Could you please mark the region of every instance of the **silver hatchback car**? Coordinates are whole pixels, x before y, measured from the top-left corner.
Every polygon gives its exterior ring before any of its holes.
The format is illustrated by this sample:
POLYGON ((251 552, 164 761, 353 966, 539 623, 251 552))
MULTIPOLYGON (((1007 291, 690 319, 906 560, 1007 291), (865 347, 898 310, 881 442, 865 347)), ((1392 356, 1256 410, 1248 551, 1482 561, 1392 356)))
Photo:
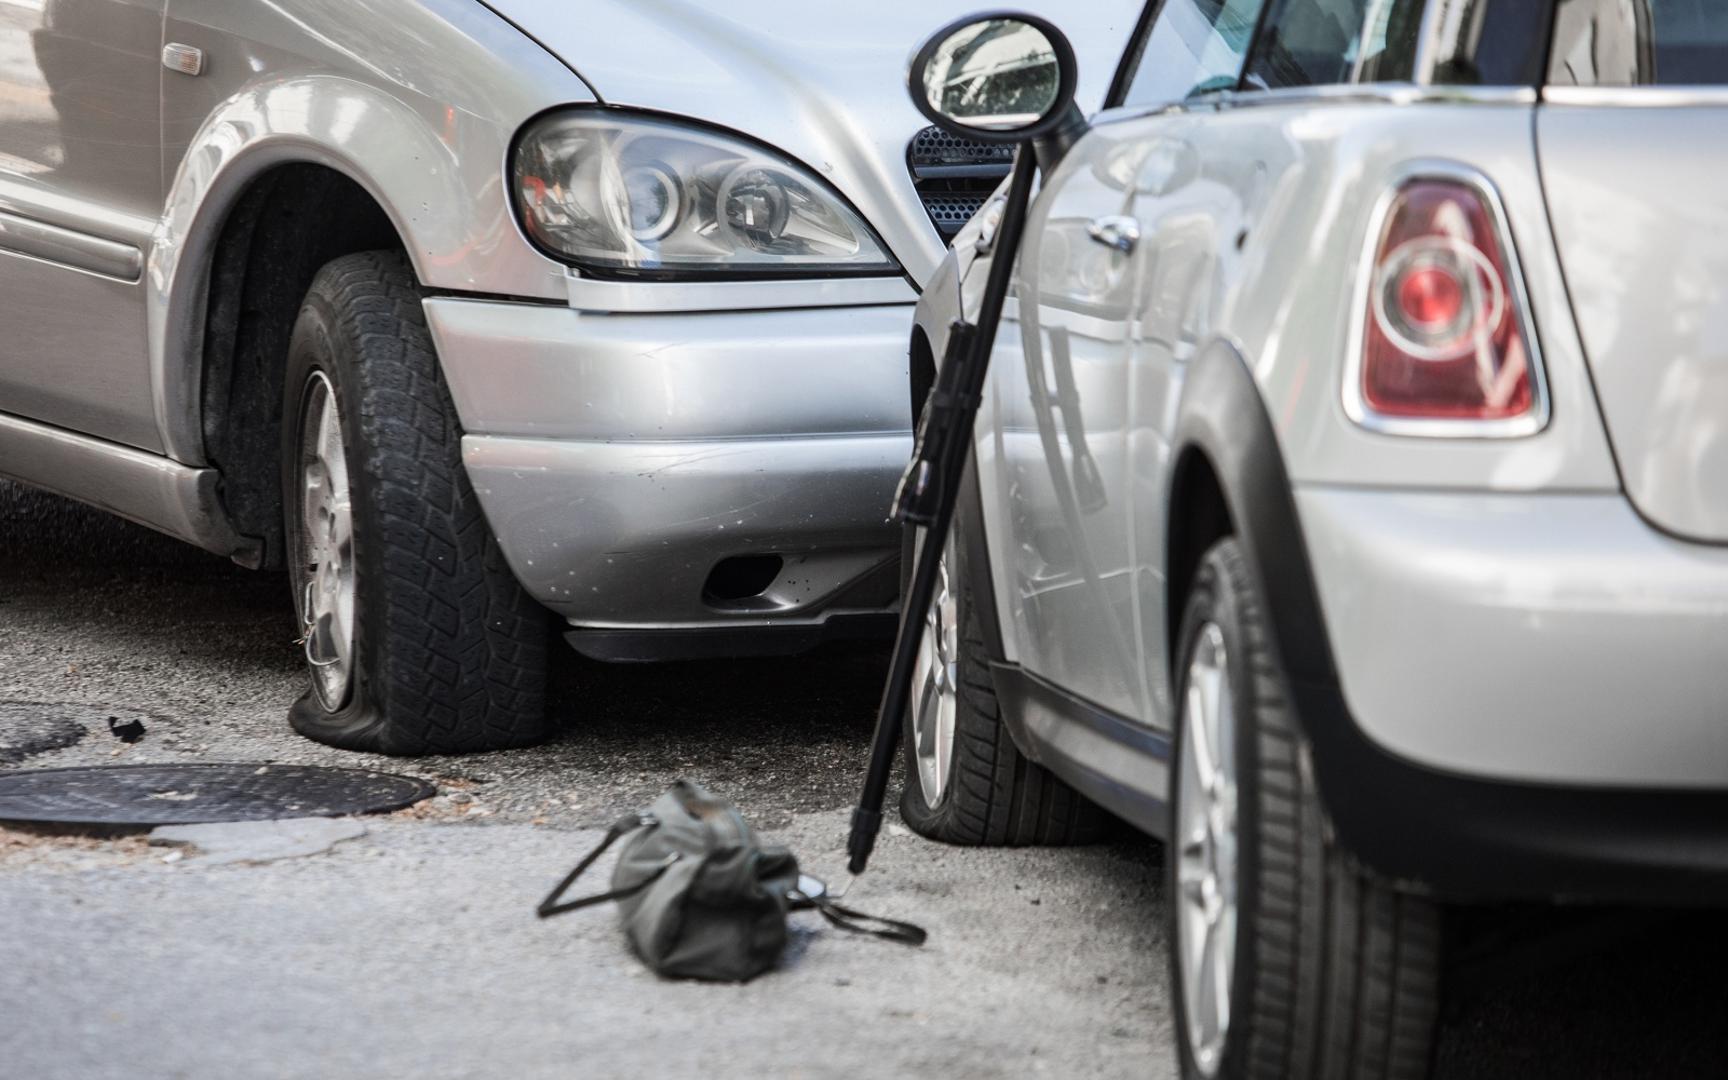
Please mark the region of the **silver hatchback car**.
MULTIPOLYGON (((1728 6, 1672 0, 1153 0, 1117 72, 1108 107, 1087 125, 1033 142, 1043 177, 1018 251, 996 251, 997 209, 971 223, 920 303, 914 346, 927 378, 957 319, 975 319, 989 265, 1018 258, 974 432, 974 462, 926 628, 907 741, 906 820, 922 834, 957 843, 1052 843, 1088 834, 1104 808, 1168 841, 1171 960, 1183 1074, 1192 1077, 1416 1077, 1427 1073, 1443 957, 1442 901, 1728 901, 1728 332, 1728 203, 1719 150, 1728 127, 1728 6)), ((1036 22, 1002 17, 958 27, 911 83, 956 134, 1006 141, 1030 113, 1025 72, 998 95, 982 54, 1063 59, 1036 22)))
MULTIPOLYGON (((700 2, 469 0, 41 0, 0 6, 0 474, 85 500, 249 565, 288 568, 311 679, 291 718, 302 733, 337 745, 402 754, 520 745, 543 733, 546 645, 554 625, 592 657, 625 659, 790 650, 893 618, 899 538, 884 512, 911 439, 904 341, 919 283, 1006 168, 1001 159, 955 157, 896 90, 908 41, 960 0, 857 6, 764 0, 737 14, 700 2), (762 28, 820 28, 791 39, 762 28)), ((1114 53, 1132 28, 1133 6, 1119 0, 1085 14, 1079 35, 1114 53)))

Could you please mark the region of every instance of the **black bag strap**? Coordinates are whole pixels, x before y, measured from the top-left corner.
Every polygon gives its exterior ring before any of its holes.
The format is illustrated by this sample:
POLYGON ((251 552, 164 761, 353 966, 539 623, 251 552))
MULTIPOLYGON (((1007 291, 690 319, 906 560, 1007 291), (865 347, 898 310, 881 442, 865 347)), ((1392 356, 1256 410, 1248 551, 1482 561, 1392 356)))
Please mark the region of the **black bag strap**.
POLYGON ((639 814, 631 814, 613 824, 600 844, 580 861, 574 868, 537 907, 537 915, 541 918, 631 896, 650 885, 669 868, 676 857, 670 858, 642 880, 631 886, 560 903, 559 899, 582 874, 613 844, 625 834, 639 827, 656 824, 653 819, 639 814))
POLYGON ((811 904, 834 926, 852 932, 865 934, 920 947, 927 939, 927 931, 912 923, 869 915, 841 905, 825 896, 810 899, 811 904))

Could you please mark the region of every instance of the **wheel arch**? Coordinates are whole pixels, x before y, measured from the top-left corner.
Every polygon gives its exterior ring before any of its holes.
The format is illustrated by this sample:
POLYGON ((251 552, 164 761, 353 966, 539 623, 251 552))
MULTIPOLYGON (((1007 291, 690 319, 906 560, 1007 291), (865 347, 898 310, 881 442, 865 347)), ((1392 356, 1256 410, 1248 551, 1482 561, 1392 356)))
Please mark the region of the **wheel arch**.
POLYGON ((200 429, 202 350, 214 265, 236 211, 260 181, 283 167, 313 166, 341 175, 366 194, 387 219, 422 283, 436 288, 557 299, 567 296, 564 268, 531 248, 515 226, 504 179, 507 149, 515 126, 475 116, 454 105, 419 101, 400 87, 372 85, 347 76, 323 74, 284 77, 243 89, 213 109, 192 136, 169 188, 147 264, 148 336, 159 430, 169 457, 189 465, 207 465, 200 429))
MULTIPOLYGON (((145 277, 151 381, 159 435, 168 457, 189 466, 214 466, 222 476, 222 501, 237 534, 264 539, 260 559, 274 563, 281 551, 274 431, 280 396, 267 377, 280 373, 286 336, 313 272, 330 259, 365 250, 392 248, 405 252, 420 283, 432 288, 563 300, 568 295, 564 268, 528 246, 513 220, 504 173, 515 110, 471 109, 458 100, 430 100, 405 87, 335 73, 293 73, 249 84, 213 108, 192 135, 170 184, 147 262, 145 277), (235 399, 246 405, 231 417, 222 410, 235 399)), ((525 73, 507 87, 530 116, 548 88, 533 89, 525 73)))
POLYGON ((1176 456, 1171 476, 1165 545, 1166 595, 1165 622, 1168 670, 1175 671, 1181 624, 1191 590, 1205 552, 1215 543, 1236 531, 1217 468, 1205 448, 1191 443, 1176 456))
POLYGON ((320 267, 341 256, 374 250, 404 250, 407 245, 385 207, 366 188, 342 171, 306 161, 280 162, 252 177, 228 208, 214 241, 201 290, 197 337, 188 339, 184 365, 195 378, 196 437, 204 461, 222 475, 222 502, 236 533, 259 540, 256 562, 277 567, 284 553, 279 461, 282 387, 290 337, 304 297, 320 267))
POLYGON ((1219 339, 1201 350, 1192 363, 1182 394, 1172 445, 1174 462, 1170 487, 1166 571, 1170 588, 1171 648, 1176 648, 1174 626, 1181 619, 1178 596, 1185 600, 1187 587, 1206 546, 1223 535, 1234 535, 1242 542, 1266 603, 1280 660, 1291 680, 1336 685, 1335 670, 1292 492, 1274 428, 1257 383, 1245 359, 1231 343, 1219 339), (1181 520, 1185 509, 1194 508, 1203 516, 1194 521, 1181 520))

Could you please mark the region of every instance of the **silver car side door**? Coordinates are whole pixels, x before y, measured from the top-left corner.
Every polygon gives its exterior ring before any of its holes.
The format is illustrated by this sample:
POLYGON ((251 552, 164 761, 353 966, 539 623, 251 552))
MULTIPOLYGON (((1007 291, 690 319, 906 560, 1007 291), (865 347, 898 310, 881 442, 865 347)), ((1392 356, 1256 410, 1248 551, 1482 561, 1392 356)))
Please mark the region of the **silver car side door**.
MULTIPOLYGON (((1141 357, 1143 335, 1135 323, 1149 287, 1158 295, 1180 290, 1192 267, 1184 252, 1202 241, 1194 228, 1162 219, 1167 207, 1153 202, 1155 225, 1148 231, 1141 204, 1178 188, 1186 163, 1170 133, 1210 112, 1208 95, 1235 87, 1264 0, 1166 0, 1158 6, 1124 88, 1124 110, 1104 117, 1063 159, 1034 206, 1017 273, 1023 361, 1014 372, 992 373, 997 507, 986 510, 1005 633, 1023 667, 1122 716, 1157 725, 1166 722, 1169 702, 1154 700, 1152 688, 1166 643, 1162 574, 1164 470, 1168 468, 1168 431, 1179 386, 1170 356, 1141 357), (1184 111, 1164 112, 1166 104, 1186 101, 1184 111)), ((1155 352, 1172 331, 1161 326, 1151 336, 1155 352)))
POLYGON ((1207 136, 1208 125, 1216 122, 1206 109, 1153 116, 1125 125, 1135 130, 1135 215, 1141 226, 1146 257, 1133 302, 1133 329, 1127 407, 1131 419, 1127 434, 1136 608, 1150 724, 1163 730, 1173 727, 1172 675, 1169 657, 1171 630, 1179 625, 1183 612, 1169 610, 1167 568, 1174 431, 1189 365, 1212 334, 1228 268, 1238 256, 1236 242, 1243 219, 1241 192, 1264 185, 1264 170, 1256 170, 1254 160, 1207 136))
POLYGON ((163 0, 9 0, 0 3, 0 331, 0 412, 148 450, 161 450, 150 380, 142 276, 152 230, 162 210, 159 115, 163 0))
POLYGON ((1020 356, 998 356, 997 396, 1007 549, 1009 613, 1022 667, 1070 692, 1123 716, 1141 716, 1144 698, 1138 662, 1128 527, 1126 441, 1130 301, 1137 262, 1131 195, 1107 166, 1121 150, 1115 131, 1105 127, 1083 138, 1048 179, 1029 217, 1016 280, 1020 356))

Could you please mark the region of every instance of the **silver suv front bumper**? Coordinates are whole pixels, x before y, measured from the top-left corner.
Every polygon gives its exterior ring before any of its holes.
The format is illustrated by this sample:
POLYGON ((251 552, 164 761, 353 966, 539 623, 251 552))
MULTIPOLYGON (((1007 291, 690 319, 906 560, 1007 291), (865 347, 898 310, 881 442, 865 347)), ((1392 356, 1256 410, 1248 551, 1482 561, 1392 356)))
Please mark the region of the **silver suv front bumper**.
POLYGON ((911 446, 907 364, 910 305, 687 313, 601 314, 551 306, 435 297, 425 308, 461 422, 468 473, 513 571, 531 594, 579 628, 607 631, 747 630, 821 623, 837 615, 893 609, 900 533, 885 515, 911 446), (765 588, 750 596, 718 598, 707 588, 722 562, 751 556, 779 557, 782 566, 765 588))

